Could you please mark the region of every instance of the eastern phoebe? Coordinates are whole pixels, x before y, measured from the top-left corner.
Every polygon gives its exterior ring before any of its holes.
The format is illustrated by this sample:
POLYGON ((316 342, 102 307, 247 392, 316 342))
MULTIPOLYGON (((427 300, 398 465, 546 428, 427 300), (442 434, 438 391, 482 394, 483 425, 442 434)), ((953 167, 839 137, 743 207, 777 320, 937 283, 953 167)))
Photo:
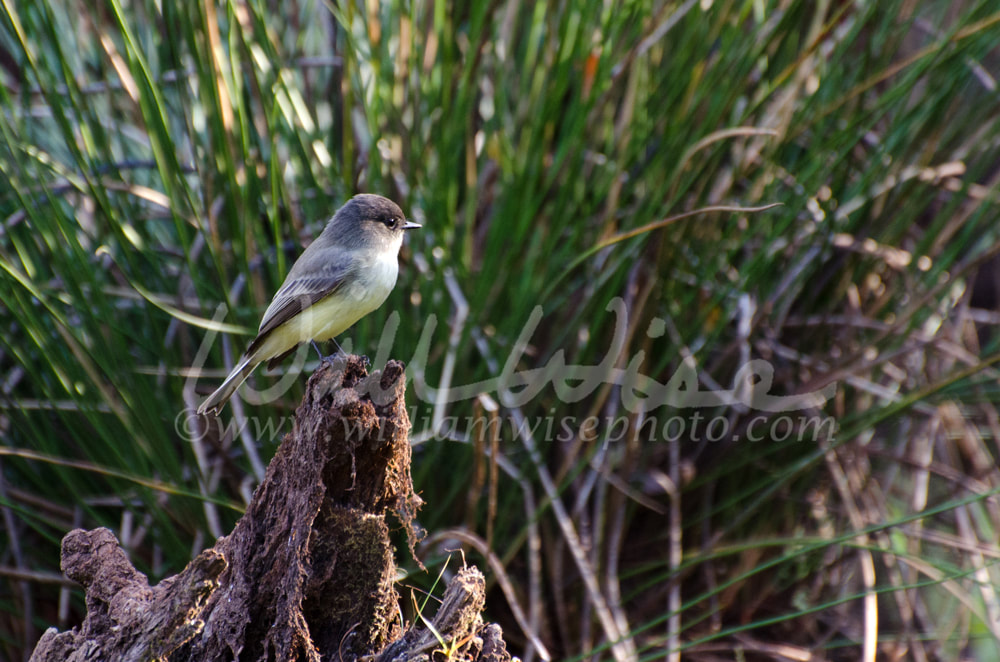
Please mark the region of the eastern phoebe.
POLYGON ((201 404, 197 413, 218 412, 259 363, 266 361, 271 368, 305 342, 330 339, 344 331, 383 303, 396 283, 398 268, 398 255, 403 239, 403 231, 421 226, 406 220, 404 214, 395 203, 379 195, 361 194, 354 197, 339 209, 316 240, 309 245, 295 263, 265 312, 257 335, 221 386, 201 404))

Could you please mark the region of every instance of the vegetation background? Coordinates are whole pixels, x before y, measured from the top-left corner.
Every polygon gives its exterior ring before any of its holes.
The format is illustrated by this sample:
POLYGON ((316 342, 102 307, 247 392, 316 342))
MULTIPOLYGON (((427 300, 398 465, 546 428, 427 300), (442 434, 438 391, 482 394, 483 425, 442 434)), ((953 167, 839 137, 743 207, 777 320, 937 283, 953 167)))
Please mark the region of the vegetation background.
POLYGON ((293 258, 339 204, 359 190, 387 194, 423 225, 403 250, 400 282, 388 303, 341 339, 359 352, 408 360, 414 423, 414 480, 425 501, 424 574, 403 554, 404 617, 411 620, 458 547, 489 575, 488 617, 502 623, 512 651, 526 659, 742 659, 915 660, 1000 659, 1000 472, 997 468, 1000 254, 1000 13, 993 0, 719 0, 532 3, 180 1, 0 0, 0 431, 0 659, 25 659, 43 628, 78 623, 83 596, 60 579, 58 542, 72 527, 110 526, 153 582, 173 573, 236 521, 297 403, 304 377, 277 401, 227 409, 222 430, 189 417, 241 350, 293 258), (727 426, 724 441, 696 433, 691 409, 625 407, 628 394, 612 383, 570 399, 549 384, 517 404, 494 386, 452 403, 439 390, 497 377, 509 359, 518 371, 565 363, 625 367, 638 356, 642 372, 664 382, 683 365, 695 370, 701 389, 726 388, 751 357, 774 366, 772 395, 835 389, 824 406, 765 421, 765 440, 749 440, 758 411, 726 405, 698 412, 727 426), (567 439, 517 425, 569 418, 567 439), (620 351, 615 352, 616 297, 628 312, 620 351), (479 415, 503 422, 496 435, 461 423, 479 415), (763 207, 766 211, 686 213, 716 206, 763 207), (671 439, 661 424, 674 415, 686 426, 671 439), (837 431, 826 435, 809 423, 829 418, 837 431))

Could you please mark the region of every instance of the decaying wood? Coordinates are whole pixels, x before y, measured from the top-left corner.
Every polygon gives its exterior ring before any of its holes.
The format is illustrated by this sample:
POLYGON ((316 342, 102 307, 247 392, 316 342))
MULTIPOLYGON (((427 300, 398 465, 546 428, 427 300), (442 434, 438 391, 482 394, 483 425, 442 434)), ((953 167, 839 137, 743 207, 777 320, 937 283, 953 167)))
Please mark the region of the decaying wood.
POLYGON ((498 626, 483 625, 484 581, 478 570, 465 567, 451 582, 430 629, 420 624, 405 631, 398 617, 398 597, 393 584, 396 572, 386 515, 390 510, 407 533, 412 554, 415 536, 413 520, 421 502, 413 491, 410 475, 409 419, 405 410, 403 365, 394 361, 370 375, 358 356, 324 364, 310 379, 292 431, 285 437, 245 513, 232 532, 193 560, 181 573, 150 587, 145 576, 133 567, 110 530, 72 531, 63 539, 62 566, 65 574, 86 588, 87 615, 83 625, 67 632, 47 631, 37 645, 31 660, 168 660, 172 662, 207 662, 215 660, 455 660, 510 661, 498 626))
POLYGON ((480 616, 485 604, 485 580, 479 570, 474 567, 466 567, 461 570, 449 584, 440 608, 431 623, 432 627, 420 626, 412 628, 401 638, 385 649, 377 658, 377 662, 418 662, 426 660, 477 660, 481 662, 502 662, 511 660, 502 637, 502 630, 496 624, 484 625, 480 616))

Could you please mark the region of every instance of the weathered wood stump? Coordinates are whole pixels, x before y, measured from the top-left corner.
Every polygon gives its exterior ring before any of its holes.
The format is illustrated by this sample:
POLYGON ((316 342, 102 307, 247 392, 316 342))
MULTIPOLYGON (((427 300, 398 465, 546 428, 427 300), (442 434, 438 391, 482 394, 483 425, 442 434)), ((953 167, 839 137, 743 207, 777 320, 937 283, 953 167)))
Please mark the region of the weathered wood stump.
POLYGON ((483 624, 484 580, 478 569, 465 567, 451 582, 430 628, 414 627, 405 631, 397 616, 399 597, 394 588, 395 566, 386 515, 391 510, 407 532, 412 554, 415 536, 413 521, 422 500, 413 492, 410 470, 409 420, 405 409, 403 365, 394 361, 370 375, 359 356, 322 364, 310 379, 292 430, 282 442, 248 508, 231 533, 197 556, 182 572, 150 588, 145 576, 134 568, 109 529, 73 530, 63 540, 62 567, 67 576, 86 587, 87 616, 81 626, 60 634, 52 627, 41 637, 31 658, 33 662, 72 660, 168 660, 172 662, 204 662, 228 660, 356 660, 362 658, 385 661, 444 659, 437 631, 460 660, 510 661, 498 626, 483 624))

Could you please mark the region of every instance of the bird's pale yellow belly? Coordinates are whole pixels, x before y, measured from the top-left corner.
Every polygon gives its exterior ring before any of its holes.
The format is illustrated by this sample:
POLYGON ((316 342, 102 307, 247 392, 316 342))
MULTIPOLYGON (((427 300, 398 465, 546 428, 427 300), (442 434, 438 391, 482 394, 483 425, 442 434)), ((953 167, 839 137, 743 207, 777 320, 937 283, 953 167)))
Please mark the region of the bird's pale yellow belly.
POLYGON ((352 326, 359 320, 382 305, 395 284, 397 273, 397 256, 393 254, 375 261, 359 271, 357 279, 299 313, 274 330, 265 340, 256 355, 262 361, 282 354, 300 344, 311 340, 322 341, 328 340, 340 334, 352 326))

